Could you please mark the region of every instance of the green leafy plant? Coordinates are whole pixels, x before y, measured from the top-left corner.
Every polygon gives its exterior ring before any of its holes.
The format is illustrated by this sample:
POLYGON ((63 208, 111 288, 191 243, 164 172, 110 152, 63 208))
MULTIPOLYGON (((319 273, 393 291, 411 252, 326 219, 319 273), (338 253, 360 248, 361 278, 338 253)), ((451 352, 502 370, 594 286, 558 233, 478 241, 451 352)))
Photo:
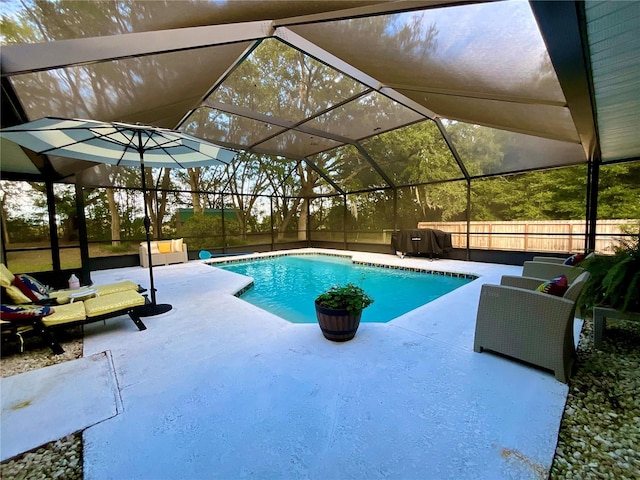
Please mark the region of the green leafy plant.
POLYGON ((330 287, 328 290, 320 294, 315 300, 316 304, 326 308, 347 310, 352 315, 356 314, 372 304, 375 301, 361 288, 352 283, 348 283, 343 286, 338 284, 330 287))
POLYGON ((580 266, 591 274, 583 290, 578 302, 582 309, 589 309, 595 306, 604 306, 625 312, 626 311, 640 312, 640 232, 629 239, 622 240, 619 246, 614 247, 614 255, 597 255, 583 261, 580 266))

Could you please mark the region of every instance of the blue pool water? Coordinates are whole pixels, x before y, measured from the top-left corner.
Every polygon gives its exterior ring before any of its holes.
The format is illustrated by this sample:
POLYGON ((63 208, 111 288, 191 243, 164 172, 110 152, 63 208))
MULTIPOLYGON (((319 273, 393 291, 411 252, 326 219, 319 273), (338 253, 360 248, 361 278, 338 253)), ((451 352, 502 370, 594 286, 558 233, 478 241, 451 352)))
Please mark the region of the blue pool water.
POLYGON ((254 278, 254 286, 241 296, 242 299, 291 322, 298 323, 316 323, 314 301, 317 296, 331 286, 338 283, 343 284, 350 282, 360 286, 374 299, 374 303, 363 312, 361 322, 387 322, 472 281, 471 279, 353 264, 351 259, 324 255, 302 255, 298 256, 282 256, 237 262, 214 266, 254 278))

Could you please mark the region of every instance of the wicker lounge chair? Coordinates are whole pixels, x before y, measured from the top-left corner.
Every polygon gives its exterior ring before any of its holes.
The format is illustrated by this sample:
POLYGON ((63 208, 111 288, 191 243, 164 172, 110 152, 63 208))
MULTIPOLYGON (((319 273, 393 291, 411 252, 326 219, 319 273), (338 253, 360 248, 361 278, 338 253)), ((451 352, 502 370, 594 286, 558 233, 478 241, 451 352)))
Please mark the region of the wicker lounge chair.
MULTIPOLYGON (((537 262, 564 264, 570 257, 556 257, 538 256, 534 256, 532 261, 537 262)), ((592 251, 584 258, 586 259, 590 258, 595 255, 592 251)))
POLYGON ((563 298, 536 291, 535 288, 540 285, 540 279, 504 276, 500 285, 483 285, 477 314, 474 347, 474 351, 481 352, 487 350, 504 355, 553 371, 559 381, 567 383, 570 376, 575 354, 573 326, 577 298, 589 276, 589 272, 583 272, 571 283, 563 298))
POLYGON ((570 284, 581 274, 586 270, 578 266, 573 266, 557 263, 553 263, 533 261, 526 261, 523 265, 523 269, 522 276, 547 280, 565 274, 570 284))
MULTIPOLYGON (((19 320, 8 321, 16 331, 29 326, 38 333, 52 350, 54 354, 64 353, 64 349, 60 345, 55 338, 55 330, 105 320, 124 315, 128 315, 140 331, 145 330, 145 326, 137 312, 140 307, 145 305, 147 299, 134 290, 127 290, 122 292, 96 297, 81 301, 50 307, 53 312, 42 316, 35 316, 19 320)), ((9 326, 3 323, 3 330, 9 326)))

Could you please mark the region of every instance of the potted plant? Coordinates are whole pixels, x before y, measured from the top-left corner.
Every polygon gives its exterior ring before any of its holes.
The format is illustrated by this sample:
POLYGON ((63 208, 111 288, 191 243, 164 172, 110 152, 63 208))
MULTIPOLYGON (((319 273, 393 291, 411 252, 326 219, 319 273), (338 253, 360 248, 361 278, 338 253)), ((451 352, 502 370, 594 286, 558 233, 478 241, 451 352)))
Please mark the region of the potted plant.
POLYGON ((352 283, 348 283, 343 286, 339 284, 332 286, 326 291, 320 294, 315 301, 316 313, 319 325, 325 338, 329 340, 340 342, 347 341, 354 337, 360 322, 363 309, 372 304, 374 300, 361 288, 352 283))
POLYGON ((625 312, 640 312, 640 232, 629 239, 622 240, 619 246, 614 247, 614 255, 596 255, 583 261, 579 266, 589 272, 590 276, 585 285, 577 304, 585 311, 594 307, 602 306, 625 312))

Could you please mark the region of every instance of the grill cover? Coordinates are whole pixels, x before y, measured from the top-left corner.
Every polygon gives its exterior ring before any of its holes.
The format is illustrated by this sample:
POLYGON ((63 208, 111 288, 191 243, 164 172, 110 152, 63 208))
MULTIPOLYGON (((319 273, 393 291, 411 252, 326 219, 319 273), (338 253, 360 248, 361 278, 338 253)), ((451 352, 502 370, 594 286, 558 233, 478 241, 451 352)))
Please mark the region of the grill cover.
POLYGON ((404 230, 392 234, 391 240, 391 244, 394 251, 413 254, 440 254, 452 250, 451 234, 440 230, 432 229, 414 229, 404 230))

